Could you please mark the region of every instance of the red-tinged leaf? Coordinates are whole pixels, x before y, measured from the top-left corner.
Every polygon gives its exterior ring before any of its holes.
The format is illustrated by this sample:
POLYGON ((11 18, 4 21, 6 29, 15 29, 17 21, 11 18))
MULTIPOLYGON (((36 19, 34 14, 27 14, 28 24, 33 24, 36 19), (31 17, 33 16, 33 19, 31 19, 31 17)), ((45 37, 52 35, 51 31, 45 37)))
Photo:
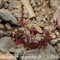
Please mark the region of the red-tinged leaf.
POLYGON ((40 43, 38 43, 38 48, 39 50, 42 46, 42 44, 40 43))
POLYGON ((49 31, 45 31, 45 35, 48 36, 49 34, 50 36, 49 31))
POLYGON ((46 47, 48 47, 46 46, 48 45, 46 41, 43 46, 46 47))
POLYGON ((48 45, 46 40, 43 40, 42 43, 43 46, 46 47, 48 45))
POLYGON ((24 16, 24 12, 22 12, 22 18, 24 16))
POLYGON ((25 44, 25 43, 24 39, 20 39, 15 43, 18 45, 22 43, 25 44))
POLYGON ((53 23, 56 23, 55 19, 53 19, 53 23))
POLYGON ((39 49, 43 46, 39 43, 35 43, 33 42, 31 43, 26 43, 25 46, 29 48, 27 49, 34 49, 39 48, 39 49))
POLYGON ((30 29, 30 34, 36 35, 38 33, 37 30, 33 29, 31 31, 30 29))
POLYGON ((56 18, 56 23, 54 24, 58 25, 58 20, 56 18))
POLYGON ((17 21, 19 21, 18 17, 15 17, 17 21))
POLYGON ((54 26, 58 25, 58 20, 56 19, 57 20, 53 19, 53 23, 56 25, 54 26))
POLYGON ((54 33, 54 30, 52 30, 51 33, 54 33))
POLYGON ((36 49, 37 47, 37 43, 31 43, 30 46, 31 49, 36 49))
POLYGON ((29 48, 27 49, 36 49, 37 47, 37 43, 32 43, 34 42, 30 43, 26 43, 25 46, 29 48))
POLYGON ((60 29, 58 29, 59 34, 60 33, 60 29))
POLYGON ((39 49, 43 46, 38 46, 38 50, 39 49))

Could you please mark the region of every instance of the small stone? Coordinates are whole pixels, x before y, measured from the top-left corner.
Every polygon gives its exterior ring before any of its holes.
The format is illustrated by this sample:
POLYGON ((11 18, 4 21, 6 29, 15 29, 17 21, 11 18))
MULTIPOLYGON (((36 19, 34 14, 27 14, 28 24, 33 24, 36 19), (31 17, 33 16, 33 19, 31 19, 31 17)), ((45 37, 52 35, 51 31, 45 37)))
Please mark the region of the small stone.
POLYGON ((60 42, 60 38, 55 39, 51 40, 50 44, 51 43, 53 45, 57 43, 59 40, 60 42))
POLYGON ((10 6, 11 6, 16 9, 21 9, 21 7, 22 5, 20 1, 14 1, 12 2, 11 2, 10 6))
POLYGON ((36 38, 35 39, 40 41, 41 37, 40 34, 36 34, 36 38))
POLYGON ((15 17, 11 14, 9 10, 5 9, 0 9, 0 16, 3 20, 8 22, 12 24, 16 24, 16 26, 18 22, 17 21, 15 17))
POLYGON ((16 32, 19 30, 17 29, 13 30, 16 32))
POLYGON ((33 24, 33 26, 39 33, 43 33, 43 31, 37 24, 33 24))
POLYGON ((0 18, 0 23, 2 21, 0 18))
POLYGON ((40 2, 36 3, 40 6, 41 5, 40 2))
POLYGON ((41 1, 39 0, 33 0, 38 3, 39 2, 41 1))
POLYGON ((9 3, 13 2, 13 0, 8 0, 9 3))
POLYGON ((3 29, 4 27, 4 25, 2 24, 0 24, 0 29, 3 29))
POLYGON ((22 49, 17 49, 15 52, 14 57, 17 58, 22 56, 23 54, 23 53, 22 49))
POLYGON ((11 36, 11 32, 9 31, 4 31, 4 36, 12 37, 11 36))
POLYGON ((9 30, 12 28, 10 24, 8 23, 7 24, 6 22, 5 27, 9 30))
POLYGON ((32 5, 32 7, 35 7, 36 5, 37 4, 33 1, 35 0, 33 0, 32 5))
POLYGON ((7 34, 7 31, 4 31, 4 35, 7 36, 8 32, 7 34))
POLYGON ((0 52, 0 60, 17 60, 14 56, 9 53, 4 54, 0 52))
POLYGON ((55 22, 57 19, 59 27, 60 25, 60 9, 57 9, 56 12, 55 12, 53 17, 52 20, 52 22, 54 17, 55 22))
POLYGON ((0 0, 0 8, 2 8, 2 6, 9 0, 0 0))
POLYGON ((57 31, 55 31, 56 35, 59 36, 59 32, 57 31))
POLYGON ((1 29, 0 31, 0 37, 1 39, 4 35, 3 31, 1 29))
POLYGON ((24 53, 22 57, 21 55, 21 60, 58 60, 59 58, 59 57, 55 49, 54 50, 54 46, 53 48, 49 43, 48 46, 45 48, 37 49, 33 50, 29 50, 24 53), (54 57, 54 58, 53 59, 53 57, 54 57))
POLYGON ((4 8, 8 8, 9 5, 6 3, 4 4, 4 8))
POLYGON ((9 53, 6 53, 7 58, 10 60, 17 60, 14 56, 9 53))
MULTIPOLYGON (((43 21, 41 22, 46 22, 45 16, 42 15, 44 15, 42 11, 42 13, 40 16, 39 15, 37 19, 39 22, 43 21)), ((44 9, 42 9, 43 12, 44 9)))
POLYGON ((24 16, 24 18, 28 18, 28 13, 25 13, 24 16))
POLYGON ((8 9, 10 11, 14 10, 13 9, 13 7, 9 6, 8 9))
POLYGON ((54 39, 56 38, 55 32, 54 34, 53 32, 50 36, 54 39))
POLYGON ((9 60, 6 55, 0 52, 0 60, 9 60))
POLYGON ((50 33, 54 28, 54 26, 52 25, 48 25, 50 26, 44 26, 44 29, 49 31, 50 33))
POLYGON ((50 0, 50 5, 56 7, 57 9, 59 5, 60 7, 60 0, 50 0))
POLYGON ((11 37, 11 32, 9 31, 7 31, 7 36, 6 34, 7 37, 11 37))
POLYGON ((6 36, 0 39, 0 51, 2 47, 4 50, 4 52, 8 52, 12 47, 16 48, 16 45, 14 41, 10 39, 12 38, 10 37, 6 37, 6 36))
POLYGON ((22 3, 26 9, 26 10, 29 14, 28 13, 29 18, 31 18, 35 17, 35 14, 32 7, 31 6, 29 0, 21 0, 22 3))
POLYGON ((12 47, 9 51, 10 52, 11 52, 15 53, 16 49, 12 47))
POLYGON ((3 0, 0 0, 0 8, 3 6, 2 1, 3 0))
POLYGON ((1 0, 5 3, 9 0, 1 0))
POLYGON ((15 16, 19 18, 21 18, 21 13, 14 13, 14 17, 15 16))
MULTIPOLYGON (((10 12, 14 15, 16 13, 20 13, 22 11, 18 9, 14 9, 10 12)), ((11 9, 10 8, 10 10, 11 10, 11 9)))
POLYGON ((60 57, 60 43, 57 43, 57 49, 56 49, 60 57))

